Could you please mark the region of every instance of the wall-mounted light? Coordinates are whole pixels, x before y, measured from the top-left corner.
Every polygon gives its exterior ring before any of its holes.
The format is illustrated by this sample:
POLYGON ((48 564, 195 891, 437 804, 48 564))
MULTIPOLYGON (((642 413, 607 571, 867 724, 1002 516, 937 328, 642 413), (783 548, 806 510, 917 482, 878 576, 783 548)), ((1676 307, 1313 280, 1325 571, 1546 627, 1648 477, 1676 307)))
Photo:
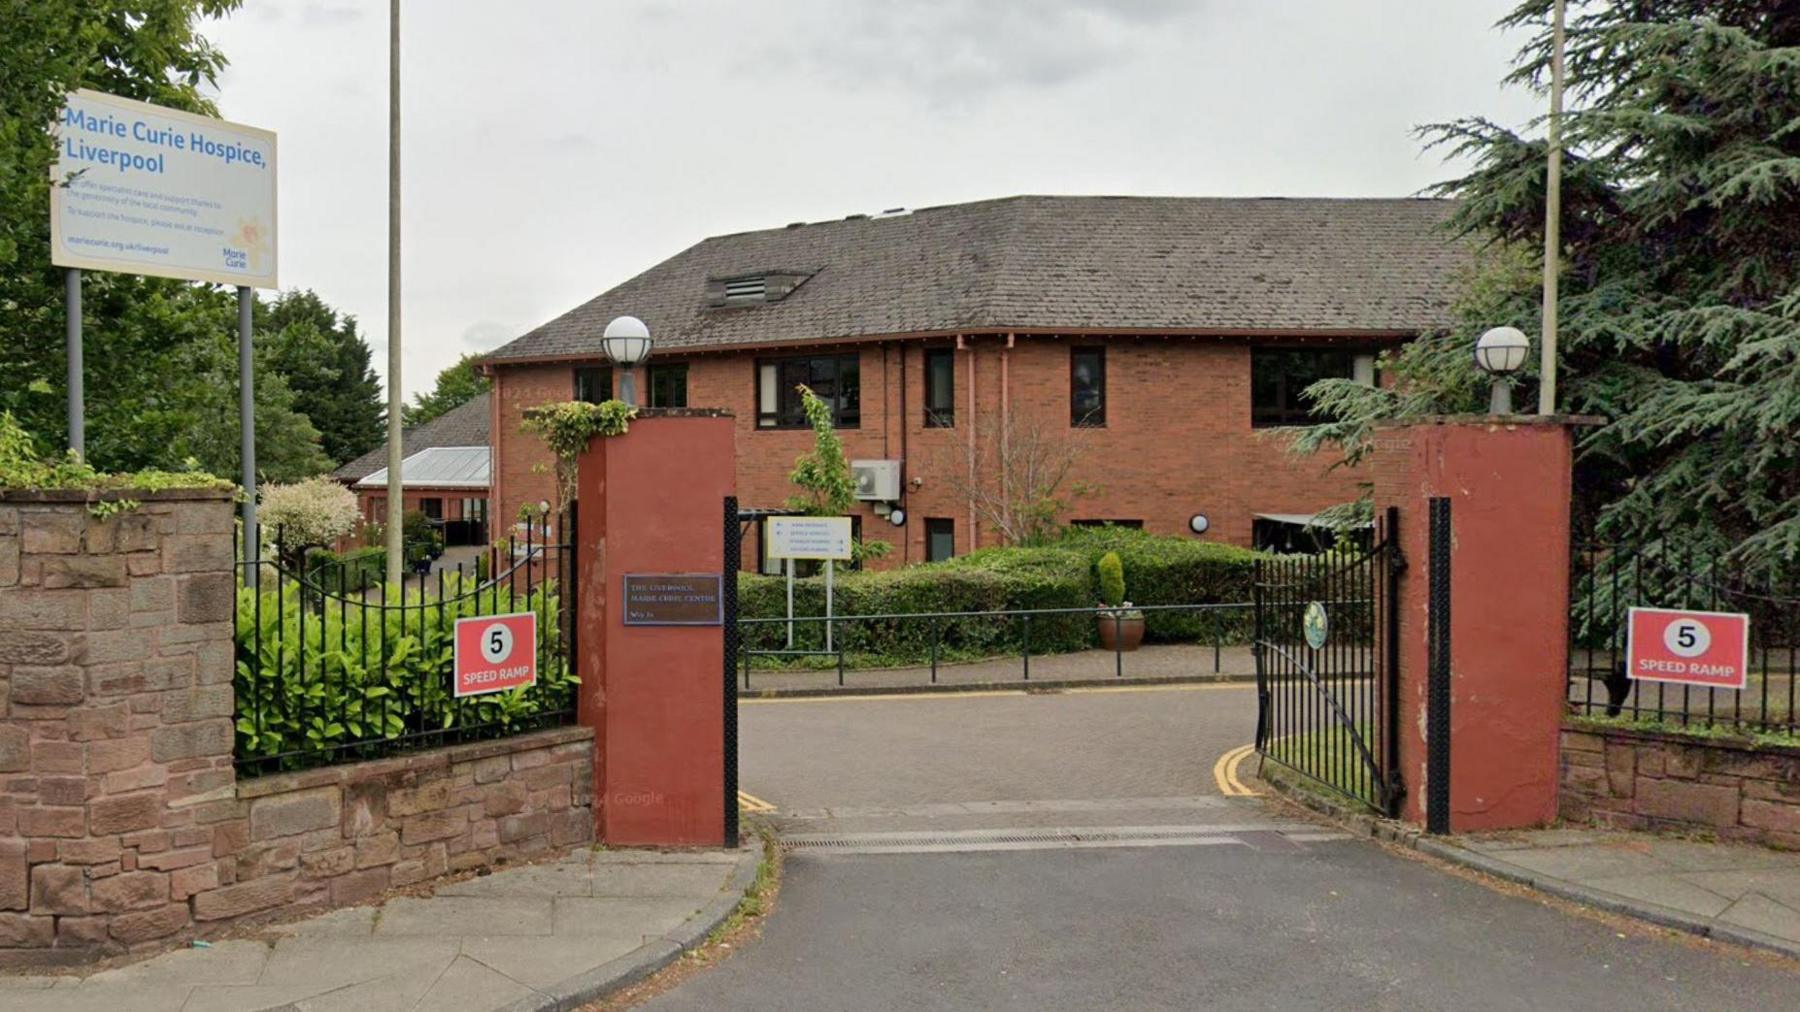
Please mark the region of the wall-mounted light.
POLYGON ((888 520, 894 527, 899 527, 904 525, 906 518, 905 511, 896 507, 890 511, 888 515, 888 520))
POLYGON ((1487 330, 1478 340, 1475 349, 1475 361, 1479 368, 1493 376, 1490 394, 1490 413, 1502 415, 1512 413, 1511 388, 1506 377, 1524 366, 1529 350, 1529 339, 1523 331, 1508 325, 1487 330))
POLYGON ((1190 517, 1188 524, 1191 532, 1197 535, 1205 534, 1210 529, 1210 522, 1208 517, 1202 513, 1196 513, 1190 517))

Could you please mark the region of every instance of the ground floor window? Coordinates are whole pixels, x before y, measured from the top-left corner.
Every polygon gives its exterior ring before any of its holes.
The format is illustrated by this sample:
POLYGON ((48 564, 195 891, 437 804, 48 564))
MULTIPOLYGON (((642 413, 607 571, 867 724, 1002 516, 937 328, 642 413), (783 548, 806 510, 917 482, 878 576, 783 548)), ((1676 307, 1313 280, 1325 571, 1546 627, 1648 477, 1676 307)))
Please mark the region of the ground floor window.
POLYGON ((441 521, 443 517, 443 498, 429 497, 419 499, 419 509, 426 517, 434 521, 441 521))
POLYGON ((1339 547, 1369 549, 1372 544, 1372 526, 1365 524, 1358 528, 1340 533, 1329 528, 1313 524, 1311 516, 1302 514, 1264 514, 1253 518, 1252 545, 1256 550, 1282 554, 1315 554, 1339 547))
POLYGON ((945 518, 927 518, 925 522, 926 554, 926 562, 937 562, 947 560, 955 556, 955 541, 954 520, 945 518))
POLYGON ((1142 530, 1145 522, 1140 519, 1076 519, 1069 522, 1071 526, 1082 527, 1117 527, 1142 530))

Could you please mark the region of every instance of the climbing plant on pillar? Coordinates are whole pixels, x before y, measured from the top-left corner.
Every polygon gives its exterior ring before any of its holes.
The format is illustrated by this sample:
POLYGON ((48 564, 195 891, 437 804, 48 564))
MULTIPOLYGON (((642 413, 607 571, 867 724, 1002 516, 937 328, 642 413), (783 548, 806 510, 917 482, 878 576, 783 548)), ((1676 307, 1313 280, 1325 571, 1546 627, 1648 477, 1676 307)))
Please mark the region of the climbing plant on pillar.
POLYGON ((628 430, 630 421, 637 416, 638 408, 614 399, 598 403, 576 401, 542 405, 525 411, 522 429, 543 439, 554 456, 559 502, 569 502, 575 498, 577 477, 576 462, 579 455, 596 435, 604 437, 622 435, 628 430))

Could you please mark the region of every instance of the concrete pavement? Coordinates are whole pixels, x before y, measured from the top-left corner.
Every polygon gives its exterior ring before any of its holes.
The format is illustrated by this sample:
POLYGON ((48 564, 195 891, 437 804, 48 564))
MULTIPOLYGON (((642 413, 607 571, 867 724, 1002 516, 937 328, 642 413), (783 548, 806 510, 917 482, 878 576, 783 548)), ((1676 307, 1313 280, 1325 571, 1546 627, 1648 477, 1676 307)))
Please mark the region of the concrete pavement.
POLYGON ((1420 850, 1582 903, 1624 913, 1692 933, 1800 957, 1800 854, 1716 841, 1680 839, 1641 833, 1564 828, 1418 840, 1420 850))
POLYGON ((412 1010, 484 1012, 566 1008, 648 973, 697 942, 730 913, 755 877, 759 847, 733 852, 578 851, 559 861, 524 866, 441 886, 429 897, 399 897, 378 906, 349 908, 266 930, 263 937, 219 941, 210 947, 187 949, 85 976, 0 976, 0 1007, 21 1012, 237 1012, 268 1009, 289 1012, 412 1010))

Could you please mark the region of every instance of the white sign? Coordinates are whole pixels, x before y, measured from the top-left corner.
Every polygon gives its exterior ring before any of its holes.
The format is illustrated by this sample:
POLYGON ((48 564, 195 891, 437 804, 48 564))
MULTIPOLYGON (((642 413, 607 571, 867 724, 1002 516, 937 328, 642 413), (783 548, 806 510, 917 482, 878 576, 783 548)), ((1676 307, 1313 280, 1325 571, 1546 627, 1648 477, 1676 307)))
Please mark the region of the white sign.
POLYGON ((848 560, 852 558, 852 520, 848 517, 771 517, 766 520, 767 557, 778 558, 848 560))
POLYGON ((73 93, 54 128, 59 158, 53 167, 51 214, 52 262, 59 266, 168 277, 237 286, 277 288, 276 136, 272 132, 82 89, 73 93))

